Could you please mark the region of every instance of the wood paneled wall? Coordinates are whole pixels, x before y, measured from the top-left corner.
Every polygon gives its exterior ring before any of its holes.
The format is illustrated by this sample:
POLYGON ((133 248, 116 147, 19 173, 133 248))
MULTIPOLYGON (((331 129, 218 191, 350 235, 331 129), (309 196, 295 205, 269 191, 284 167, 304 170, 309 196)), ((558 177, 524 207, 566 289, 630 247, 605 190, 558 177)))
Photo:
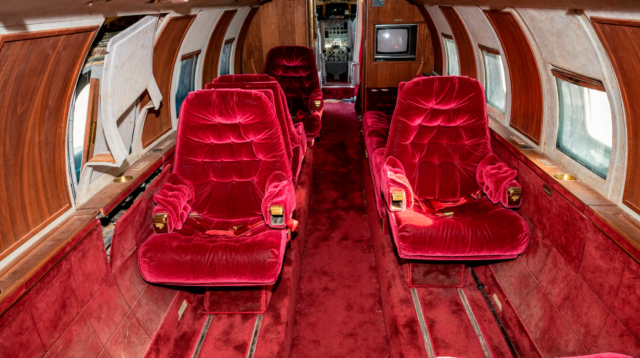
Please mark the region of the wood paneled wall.
POLYGON ((522 29, 515 18, 510 12, 494 11, 485 11, 501 42, 508 66, 511 86, 510 90, 511 98, 510 126, 535 143, 540 144, 542 131, 543 117, 543 96, 541 79, 534 53, 522 29))
POLYGON ((446 19, 451 29, 455 41, 459 59, 460 69, 460 75, 478 79, 474 48, 471 39, 462 20, 454 7, 448 6, 439 6, 446 19))
MULTIPOLYGON (((153 61, 153 73, 159 88, 162 95, 162 102, 158 110, 151 109, 148 113, 145 122, 142 135, 142 147, 146 148, 166 133, 171 130, 172 126, 170 102, 171 104, 171 86, 174 68, 178 53, 183 40, 191 24, 195 18, 195 14, 190 16, 171 17, 166 20, 168 22, 163 29, 154 46, 153 61)), ((143 105, 148 103, 149 99, 148 95, 144 95, 141 101, 143 105)))
POLYGON ((365 52, 365 65, 364 88, 381 87, 397 87, 400 82, 411 80, 419 72, 429 72, 433 70, 433 50, 427 26, 422 14, 412 4, 405 0, 385 0, 384 7, 373 7, 368 1, 366 5, 365 52), (400 24, 403 23, 418 23, 418 33, 416 55, 416 61, 401 61, 375 62, 375 24, 400 24))
POLYGON ((81 66, 98 28, 98 26, 14 34, 0 36, 0 128, 0 172, 0 259, 13 251, 43 228, 72 207, 69 192, 65 155, 66 135, 69 107, 81 66))
POLYGON ((238 73, 264 73, 264 65, 268 51, 275 46, 293 45, 309 47, 310 43, 308 36, 309 31, 308 22, 307 0, 274 0, 261 6, 251 24, 247 33, 242 60, 242 72, 234 71, 238 73))
POLYGON ((204 59, 202 81, 203 85, 210 83, 218 76, 218 68, 223 44, 226 33, 230 24, 237 12, 237 10, 229 10, 223 12, 216 24, 208 43, 204 59))
POLYGON ((607 19, 601 18, 591 18, 592 23, 610 58, 620 86, 625 109, 628 144, 626 181, 623 197, 623 203, 640 215, 640 145, 637 145, 640 141, 640 58, 638 54, 640 50, 640 21, 607 19))
POLYGON ((441 75, 444 74, 444 66, 442 46, 441 39, 434 21, 428 11, 424 5, 418 4, 416 6, 422 15, 427 26, 429 32, 430 46, 432 47, 433 55, 433 71, 441 75))
POLYGON ((245 43, 250 26, 259 8, 255 7, 251 8, 244 21, 238 36, 234 58, 234 73, 240 74, 244 73, 243 66, 244 51, 245 43))

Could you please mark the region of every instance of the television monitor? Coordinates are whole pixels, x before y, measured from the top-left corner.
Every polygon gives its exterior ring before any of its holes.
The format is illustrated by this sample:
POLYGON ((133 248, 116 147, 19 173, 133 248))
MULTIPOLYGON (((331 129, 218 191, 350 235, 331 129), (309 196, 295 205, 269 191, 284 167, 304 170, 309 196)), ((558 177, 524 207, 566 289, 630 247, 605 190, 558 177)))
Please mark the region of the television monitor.
POLYGON ((375 50, 375 61, 414 61, 416 57, 417 24, 394 24, 392 25, 375 25, 375 39, 376 43, 375 50))

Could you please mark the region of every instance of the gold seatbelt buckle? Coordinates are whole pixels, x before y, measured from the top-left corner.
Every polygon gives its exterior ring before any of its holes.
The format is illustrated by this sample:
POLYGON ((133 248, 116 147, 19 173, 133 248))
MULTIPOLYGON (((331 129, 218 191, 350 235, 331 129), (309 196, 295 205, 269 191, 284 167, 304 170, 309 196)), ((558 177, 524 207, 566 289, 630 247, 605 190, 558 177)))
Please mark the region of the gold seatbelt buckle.
POLYGON ((245 225, 237 225, 232 228, 232 231, 235 236, 239 236, 246 232, 250 230, 249 226, 245 225))
POLYGON ((507 189, 508 193, 508 203, 511 207, 511 205, 516 206, 520 204, 522 193, 522 188, 516 187, 511 187, 507 189))
POLYGON ((284 225, 284 207, 281 205, 274 205, 269 208, 270 214, 270 219, 271 225, 284 225))
POLYGON ((157 233, 167 233, 168 231, 167 219, 168 217, 167 213, 159 213, 153 215, 153 223, 154 231, 157 233))
POLYGON ((396 191, 391 191, 391 211, 401 211, 405 210, 406 206, 406 195, 404 191, 398 190, 394 190, 396 191))

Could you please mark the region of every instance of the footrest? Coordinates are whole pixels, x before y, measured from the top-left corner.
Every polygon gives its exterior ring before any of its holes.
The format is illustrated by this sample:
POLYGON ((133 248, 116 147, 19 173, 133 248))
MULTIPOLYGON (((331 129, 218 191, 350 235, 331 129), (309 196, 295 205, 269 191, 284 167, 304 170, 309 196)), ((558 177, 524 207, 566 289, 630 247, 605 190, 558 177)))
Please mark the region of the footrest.
POLYGON ((461 288, 464 284, 464 273, 465 265, 458 263, 437 263, 425 261, 407 260, 402 259, 401 263, 406 282, 409 287, 454 287, 461 288))
POLYGON ((205 299, 204 306, 207 314, 263 314, 267 309, 273 290, 273 285, 267 286, 243 287, 223 287, 207 288, 205 295, 205 299))

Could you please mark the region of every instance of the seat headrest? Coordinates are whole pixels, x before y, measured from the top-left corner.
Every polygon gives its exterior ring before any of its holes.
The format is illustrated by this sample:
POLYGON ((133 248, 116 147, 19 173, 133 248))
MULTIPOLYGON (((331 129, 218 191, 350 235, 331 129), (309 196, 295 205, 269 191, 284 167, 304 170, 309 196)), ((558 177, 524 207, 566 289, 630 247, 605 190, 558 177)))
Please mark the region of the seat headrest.
MULTIPOLYGON (((258 82, 267 82, 276 81, 276 79, 268 75, 264 74, 237 74, 233 75, 226 75, 220 76, 214 79, 212 83, 235 83, 258 82)), ((209 89, 209 84, 207 84, 205 88, 209 89)))

